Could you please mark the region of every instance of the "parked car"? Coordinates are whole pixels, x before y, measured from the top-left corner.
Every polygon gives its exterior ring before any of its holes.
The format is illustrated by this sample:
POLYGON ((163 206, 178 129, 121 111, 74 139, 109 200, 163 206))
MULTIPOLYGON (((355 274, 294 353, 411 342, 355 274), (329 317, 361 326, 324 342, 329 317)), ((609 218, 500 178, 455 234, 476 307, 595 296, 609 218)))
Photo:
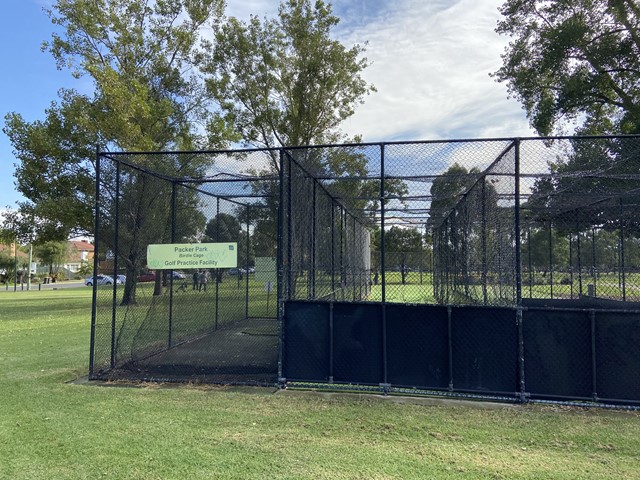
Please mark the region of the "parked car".
POLYGON ((186 275, 182 272, 180 271, 173 271, 172 273, 172 277, 174 280, 177 279, 186 279, 186 275))
POLYGON ((156 273, 150 272, 149 273, 143 274, 138 277, 138 282, 154 282, 156 277, 155 274, 156 273))
MULTIPOLYGON (((98 274, 96 277, 96 283, 98 286, 103 285, 111 285, 115 282, 114 281, 112 277, 107 275, 98 274)), ((85 286, 93 286, 94 278, 93 276, 90 277, 85 279, 85 286)))
POLYGON ((234 275, 243 274, 243 275, 247 273, 247 270, 243 268, 231 268, 226 272, 230 275, 234 275))
POLYGON ((126 282, 126 276, 124 275, 117 275, 116 278, 118 284, 125 284, 126 282))

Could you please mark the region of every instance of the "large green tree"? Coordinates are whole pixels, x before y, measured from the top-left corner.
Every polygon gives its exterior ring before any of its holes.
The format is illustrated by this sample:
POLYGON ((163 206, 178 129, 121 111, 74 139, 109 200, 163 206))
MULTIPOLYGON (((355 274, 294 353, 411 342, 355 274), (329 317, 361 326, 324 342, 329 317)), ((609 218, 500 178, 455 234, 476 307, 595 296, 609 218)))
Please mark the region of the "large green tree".
POLYGON ((640 133, 640 6, 636 0, 508 0, 500 8, 503 18, 498 24, 496 31, 512 38, 503 56, 503 66, 494 74, 498 81, 507 83, 510 94, 522 103, 533 128, 542 135, 547 135, 573 121, 578 123, 578 131, 582 133, 640 133))
POLYGON ((211 127, 209 139, 198 134, 198 125, 206 121, 210 103, 196 65, 196 53, 202 28, 222 16, 223 0, 159 0, 151 3, 134 0, 57 0, 47 12, 59 29, 42 47, 52 54, 60 68, 69 68, 75 77, 90 80, 92 93, 82 93, 72 89, 61 89, 59 101, 52 103, 43 120, 29 122, 16 112, 7 114, 4 130, 11 142, 17 159, 16 185, 27 200, 19 206, 24 218, 36 224, 38 234, 42 239, 64 238, 70 234, 91 232, 95 145, 118 150, 165 150, 173 147, 186 148, 202 145, 217 146, 224 140, 224 133, 211 127))
POLYGON ((215 44, 206 62, 209 89, 222 106, 222 113, 226 121, 233 125, 244 141, 250 145, 269 147, 333 143, 347 139, 338 129, 342 122, 354 113, 354 109, 373 88, 360 75, 369 63, 363 56, 364 48, 358 44, 348 48, 331 36, 340 19, 332 14, 330 5, 321 0, 285 0, 280 6, 277 18, 261 20, 254 16, 246 23, 232 17, 218 29, 215 44))
POLYGON ((49 267, 49 276, 55 280, 60 267, 65 263, 68 257, 68 243, 65 241, 48 241, 43 243, 36 245, 34 249, 34 254, 41 262, 49 267))
MULTIPOLYGON (((335 39, 335 29, 340 20, 332 12, 330 4, 321 0, 283 0, 276 17, 261 19, 253 15, 247 23, 232 17, 217 30, 214 44, 205 61, 209 90, 221 106, 219 122, 232 126, 247 145, 258 147, 286 147, 358 141, 360 137, 348 138, 340 129, 342 123, 354 113, 355 109, 374 88, 361 75, 370 62, 363 56, 365 50, 362 45, 347 46, 335 39)), ((296 164, 313 176, 367 176, 367 158, 366 151, 356 148, 300 149, 288 152, 293 158, 292 177, 306 176, 296 164)), ((262 198, 262 208, 251 209, 252 234, 257 253, 273 256, 277 237, 278 183, 268 180, 253 182, 254 193, 262 198)), ((334 197, 342 197, 340 203, 348 203, 347 197, 378 198, 379 182, 366 181, 333 182, 330 189, 334 197)), ((296 203, 297 213, 312 204, 310 183, 294 183, 292 193, 301 203, 296 203)), ((271 151, 269 164, 258 169, 247 165, 247 170, 255 174, 273 175, 279 171, 280 161, 277 152, 271 151)), ((301 216, 296 216, 290 227, 294 232, 293 238, 300 242, 306 237, 301 216)), ((376 209, 376 201, 346 205, 353 210, 376 209)), ((302 243, 291 246, 293 251, 300 253, 306 248, 302 243)), ((319 242, 331 237, 320 233, 319 242)), ((302 274, 302 268, 295 268, 295 275, 302 274)), ((397 181, 388 180, 390 190, 397 181)), ((314 215, 307 210, 306 221, 314 215)))
POLYGON ((406 278, 409 268, 420 266, 421 257, 424 246, 422 233, 418 230, 414 228, 404 228, 396 226, 392 226, 389 230, 385 232, 385 261, 387 262, 388 268, 393 269, 397 268, 401 274, 401 281, 403 285, 406 283, 406 278))

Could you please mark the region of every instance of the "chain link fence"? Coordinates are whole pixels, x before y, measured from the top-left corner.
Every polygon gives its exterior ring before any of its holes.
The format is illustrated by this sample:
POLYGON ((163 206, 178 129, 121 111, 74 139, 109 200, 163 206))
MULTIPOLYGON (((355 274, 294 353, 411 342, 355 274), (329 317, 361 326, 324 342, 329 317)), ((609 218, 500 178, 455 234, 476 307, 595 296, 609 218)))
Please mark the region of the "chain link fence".
POLYGON ((639 403, 640 356, 630 342, 640 335, 640 230, 635 216, 640 195, 640 140, 639 136, 408 142, 212 152, 99 155, 96 273, 123 277, 123 285, 95 286, 91 371, 94 378, 200 379, 204 381, 362 388, 496 398, 639 403), (148 269, 148 245, 190 245, 232 243, 238 254, 235 267, 148 269))

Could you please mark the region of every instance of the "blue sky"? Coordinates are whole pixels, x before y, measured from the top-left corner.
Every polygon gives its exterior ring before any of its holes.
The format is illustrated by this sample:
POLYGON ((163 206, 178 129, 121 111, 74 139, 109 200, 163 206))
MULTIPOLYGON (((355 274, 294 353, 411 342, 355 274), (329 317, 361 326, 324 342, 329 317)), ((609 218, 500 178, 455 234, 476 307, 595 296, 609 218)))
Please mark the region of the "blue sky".
MULTIPOLYGON (((524 113, 517 101, 507 98, 506 88, 488 76, 500 66, 500 56, 508 40, 493 33, 501 0, 333 0, 334 11, 342 20, 335 35, 347 45, 368 42, 366 57, 373 63, 364 73, 365 78, 378 88, 343 126, 350 135, 361 134, 365 141, 415 140, 453 138, 477 138, 531 135, 524 113)), ((0 61, 4 68, 0 80, 0 121, 3 126, 7 112, 18 112, 28 121, 43 119, 46 108, 56 99, 60 87, 87 88, 86 80, 74 80, 68 72, 57 70, 51 55, 40 51, 41 42, 50 39, 54 27, 42 9, 51 0, 2 0, 4 21, 0 34, 0 61)), ((0 131, 0 211, 21 198, 14 186, 15 159, 8 138, 0 131)), ((277 11, 277 0, 228 0, 227 14, 246 19, 249 14, 272 15, 277 11)))

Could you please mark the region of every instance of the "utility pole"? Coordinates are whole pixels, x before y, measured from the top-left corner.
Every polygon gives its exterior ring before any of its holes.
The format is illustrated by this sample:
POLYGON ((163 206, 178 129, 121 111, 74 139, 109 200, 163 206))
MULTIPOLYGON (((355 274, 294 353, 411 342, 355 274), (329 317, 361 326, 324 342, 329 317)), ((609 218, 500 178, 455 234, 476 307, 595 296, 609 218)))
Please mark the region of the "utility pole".
POLYGON ((29 291, 31 286, 31 273, 33 254, 33 245, 34 244, 30 243, 29 248, 29 255, 27 273, 27 291, 29 291))
POLYGON ((14 257, 14 292, 17 291, 17 273, 18 265, 17 244, 17 237, 12 245, 12 246, 14 257))

